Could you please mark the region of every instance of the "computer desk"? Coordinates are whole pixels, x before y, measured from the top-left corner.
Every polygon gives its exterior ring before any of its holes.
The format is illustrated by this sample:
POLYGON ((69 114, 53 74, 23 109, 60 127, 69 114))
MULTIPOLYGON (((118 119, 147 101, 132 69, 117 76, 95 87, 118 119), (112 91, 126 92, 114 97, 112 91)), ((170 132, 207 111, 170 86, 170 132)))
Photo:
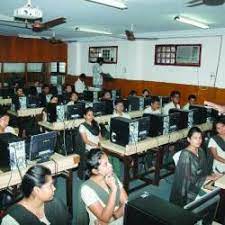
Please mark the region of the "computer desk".
POLYGON ((225 175, 223 175, 223 176, 216 180, 215 182, 215 186, 220 187, 220 188, 225 190, 225 175))
POLYGON ((40 108, 33 108, 21 109, 16 111, 10 110, 6 111, 8 112, 8 114, 18 117, 28 117, 30 116, 35 117, 36 115, 40 115, 42 112, 44 108, 42 107, 40 108))
MULTIPOLYGON (((51 160, 40 164, 47 167, 48 167, 51 171, 54 176, 60 175, 64 175, 66 178, 67 200, 67 205, 71 213, 72 213, 73 200, 72 196, 73 190, 73 180, 72 169, 77 168, 79 163, 80 159, 79 155, 75 154, 64 156, 57 153, 56 153, 50 157, 51 160)), ((0 190, 6 189, 6 188, 10 187, 15 186, 21 183, 21 178, 20 174, 18 170, 5 172, 0 169, 0 190)), ((22 177, 28 169, 32 166, 36 164, 36 162, 34 161, 29 161, 26 169, 20 169, 22 177)))
POLYGON ((12 99, 10 98, 5 98, 7 99, 0 98, 0 105, 4 106, 7 105, 11 105, 12 103, 12 99))
MULTIPOLYGON (((169 144, 174 143, 187 137, 188 132, 189 128, 181 130, 167 134, 156 137, 150 137, 144 140, 140 141, 135 144, 130 144, 125 147, 113 143, 109 140, 104 140, 100 142, 101 146, 108 154, 113 155, 119 158, 123 161, 124 165, 124 169, 123 174, 124 175, 123 182, 124 187, 126 191, 132 191, 144 186, 150 183, 157 185, 159 184, 160 179, 169 175, 175 171, 171 170, 166 174, 160 176, 160 170, 162 165, 163 157, 168 148, 165 147, 169 144), (154 170, 150 171, 154 173, 154 178, 150 179, 143 176, 150 173, 138 174, 138 157, 149 150, 156 152, 156 161, 154 170), (141 186, 129 190, 129 185, 130 181, 136 179, 140 179, 146 183, 141 186), (131 179, 130 174, 130 169, 132 168, 134 176, 131 179)), ((212 129, 212 123, 208 122, 200 125, 197 125, 202 131, 206 131, 212 129)))
MULTIPOLYGON (((85 121, 83 118, 77 118, 79 119, 70 120, 66 120, 63 122, 55 122, 51 123, 46 121, 42 121, 38 123, 40 126, 48 130, 54 131, 58 131, 69 130, 79 126, 79 125, 85 121)), ((98 123, 105 123, 110 122, 111 116, 112 118, 112 114, 110 114, 108 115, 96 116, 95 119, 98 123)), ((130 118, 139 117, 143 115, 143 111, 132 111, 127 113, 132 117, 130 118)))

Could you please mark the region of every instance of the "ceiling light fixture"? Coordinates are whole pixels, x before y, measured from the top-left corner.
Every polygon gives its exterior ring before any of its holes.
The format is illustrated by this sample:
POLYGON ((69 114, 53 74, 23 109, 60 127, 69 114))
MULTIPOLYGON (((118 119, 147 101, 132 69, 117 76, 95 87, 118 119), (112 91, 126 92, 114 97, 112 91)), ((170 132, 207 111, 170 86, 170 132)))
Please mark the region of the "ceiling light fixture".
POLYGON ((209 26, 208 25, 201 22, 195 20, 191 18, 181 16, 177 16, 173 19, 182 23, 184 23, 189 24, 194 26, 199 27, 203 29, 209 29, 209 26))
POLYGON ((105 5, 107 6, 116 8, 121 9, 127 9, 127 7, 125 3, 125 0, 84 0, 87 1, 100 4, 105 5))
POLYGON ((111 34, 113 33, 109 32, 102 30, 98 30, 89 28, 75 27, 75 31, 83 32, 92 33, 100 34, 113 35, 111 34))

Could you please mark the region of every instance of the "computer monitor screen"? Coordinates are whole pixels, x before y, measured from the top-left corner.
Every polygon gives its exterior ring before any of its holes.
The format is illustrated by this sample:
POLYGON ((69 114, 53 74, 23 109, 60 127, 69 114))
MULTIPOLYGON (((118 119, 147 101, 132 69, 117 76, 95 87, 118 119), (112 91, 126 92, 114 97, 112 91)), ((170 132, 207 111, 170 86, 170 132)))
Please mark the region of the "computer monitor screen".
POLYGON ((111 100, 103 100, 104 104, 105 104, 105 108, 104 113, 107 114, 113 114, 113 109, 114 111, 113 105, 113 101, 111 100))
POLYGON ((38 159, 41 161, 47 161, 49 158, 54 152, 54 151, 56 144, 57 137, 57 133, 53 131, 53 132, 44 133, 31 136, 30 143, 29 154, 29 158, 30 160, 34 160, 38 159))
POLYGON ((75 105, 68 105, 67 108, 67 120, 76 119, 74 118, 79 118, 83 117, 84 112, 85 108, 85 103, 83 102, 79 102, 77 103, 73 104, 75 105))
POLYGON ((93 108, 94 114, 95 116, 104 115, 105 113, 105 102, 93 102, 93 108))
POLYGON ((169 132, 177 131, 179 126, 180 118, 180 113, 178 112, 172 112, 174 113, 169 113, 169 132))
POLYGON ((129 96, 128 99, 128 103, 129 107, 128 105, 129 111, 135 111, 140 109, 140 101, 139 97, 135 96, 129 96))
POLYGON ((192 110, 194 109, 193 114, 193 124, 201 124, 206 123, 207 119, 207 110, 204 106, 198 105, 192 105, 188 108, 191 110, 192 110))
POLYGON ((144 107, 152 105, 151 104, 151 97, 148 97, 144 98, 144 107))
POLYGON ((40 100, 35 96, 28 96, 27 99, 27 107, 30 108, 35 108, 40 106, 40 100))
POLYGON ((220 199, 220 194, 219 196, 220 188, 213 188, 215 189, 209 192, 210 193, 205 193, 203 196, 195 198, 197 199, 184 206, 184 209, 188 210, 196 214, 199 219, 200 224, 212 224, 213 221, 215 216, 216 212, 220 199))

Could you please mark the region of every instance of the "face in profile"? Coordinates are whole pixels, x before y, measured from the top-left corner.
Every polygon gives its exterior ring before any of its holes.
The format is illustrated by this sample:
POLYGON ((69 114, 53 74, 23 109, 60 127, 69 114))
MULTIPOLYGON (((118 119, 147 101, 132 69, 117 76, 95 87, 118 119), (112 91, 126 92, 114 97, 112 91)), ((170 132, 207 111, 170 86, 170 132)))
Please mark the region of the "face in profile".
POLYGON ((103 99, 107 100, 111 100, 111 93, 110 92, 106 92, 103 97, 103 99))
POLYGON ((51 103, 58 104, 58 98, 57 97, 53 97, 50 101, 51 103))
POLYGON ((189 101, 190 105, 192 105, 196 104, 196 99, 195 98, 191 98, 189 101))
POLYGON ((172 101, 176 104, 179 104, 180 100, 180 96, 181 95, 177 94, 176 95, 172 97, 172 101))
POLYGON ((5 115, 1 117, 0 120, 0 126, 4 128, 4 129, 8 126, 9 122, 9 116, 7 115, 5 115))
POLYGON ((36 195, 41 201, 46 202, 52 200, 54 196, 54 193, 56 189, 54 185, 54 180, 53 182, 52 176, 48 175, 47 177, 46 175, 46 183, 44 184, 40 187, 35 187, 35 193, 36 195))
POLYGON ((78 95, 76 93, 72 93, 70 100, 75 102, 78 101, 78 95))

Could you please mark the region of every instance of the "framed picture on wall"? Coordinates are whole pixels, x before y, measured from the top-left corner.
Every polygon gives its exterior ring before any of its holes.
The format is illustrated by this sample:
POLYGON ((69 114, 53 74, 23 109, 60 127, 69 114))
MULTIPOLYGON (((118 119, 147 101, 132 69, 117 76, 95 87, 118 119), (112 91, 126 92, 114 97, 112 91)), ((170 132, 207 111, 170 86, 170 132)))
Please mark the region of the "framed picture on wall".
POLYGON ((195 66, 200 67, 201 59, 201 44, 180 44, 178 45, 173 44, 169 45, 156 45, 155 48, 155 65, 165 65, 184 66, 195 66))
POLYGON ((89 47, 89 63, 96 63, 99 56, 103 58, 103 63, 108 64, 117 64, 118 52, 118 46, 99 46, 97 47, 89 47))

